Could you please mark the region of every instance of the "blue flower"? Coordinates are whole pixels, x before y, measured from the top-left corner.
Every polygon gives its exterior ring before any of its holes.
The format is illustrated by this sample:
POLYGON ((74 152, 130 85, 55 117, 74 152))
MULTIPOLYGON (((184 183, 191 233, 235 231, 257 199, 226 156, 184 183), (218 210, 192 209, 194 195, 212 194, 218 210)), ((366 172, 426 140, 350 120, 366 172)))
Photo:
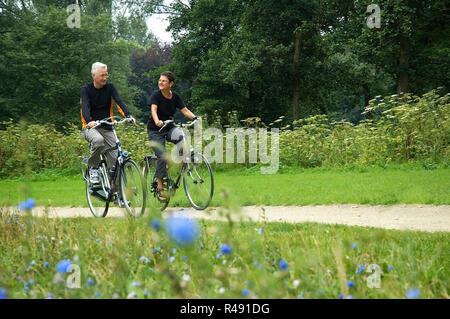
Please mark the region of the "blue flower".
POLYGON ((153 269, 151 268, 149 268, 149 272, 153 272, 153 269))
POLYGON ((259 228, 258 230, 258 234, 261 234, 263 232, 263 228, 259 228))
POLYGON ((221 250, 220 250, 222 254, 227 254, 231 253, 232 249, 230 245, 226 244, 224 244, 223 246, 222 244, 221 250))
POLYGON ((50 293, 48 293, 46 297, 46 299, 53 299, 53 295, 50 293))
POLYGON ((169 238, 177 244, 184 246, 192 245, 197 239, 199 235, 199 227, 196 219, 192 219, 180 217, 169 217, 166 223, 166 230, 169 236, 169 238))
POLYGON ((157 253, 158 249, 156 248, 154 248, 153 253, 157 253))
POLYGON ((0 288, 0 299, 8 299, 8 290, 5 288, 0 288))
POLYGON ((29 264, 30 267, 34 265, 35 265, 36 261, 35 263, 35 260, 32 260, 29 264))
POLYGON ((392 264, 391 266, 390 264, 387 269, 389 271, 391 271, 393 268, 392 264))
POLYGON ((89 286, 93 286, 95 283, 92 279, 88 279, 88 284, 89 286))
POLYGON ((134 287, 140 287, 141 284, 138 282, 133 282, 132 285, 134 287))
POLYGON ((409 299, 418 299, 420 296, 420 289, 416 288, 411 288, 413 289, 409 289, 406 293, 406 298, 409 299))
POLYGON ((299 294, 297 297, 297 299, 304 299, 304 297, 303 296, 299 294))
POLYGON ((67 259, 60 261, 56 266, 56 268, 59 273, 66 273, 69 266, 72 264, 70 260, 68 259, 67 259))
POLYGON ((18 208, 21 212, 22 211, 26 209, 26 202, 21 202, 18 204, 18 208))
POLYGON ((97 297, 101 297, 101 293, 100 292, 96 292, 94 296, 97 297))
POLYGON ((346 296, 345 295, 341 293, 342 294, 339 294, 338 298, 341 299, 342 299, 346 296))
POLYGON ((357 274, 360 274, 363 270, 364 272, 365 266, 365 264, 363 264, 359 266, 357 272, 357 274))
POLYGON ((173 257, 172 255, 169 259, 169 262, 173 262, 175 259, 174 255, 173 257))
POLYGON ((25 203, 25 205, 26 209, 31 210, 35 205, 35 200, 32 198, 28 198, 25 203))
POLYGON ((141 256, 139 260, 141 262, 146 262, 147 260, 147 258, 145 256, 141 256))
POLYGON ((244 296, 248 296, 249 294, 249 290, 245 288, 242 290, 242 295, 244 296))
POLYGON ((347 286, 350 288, 354 288, 355 286, 354 282, 352 281, 347 281, 347 286))
POLYGON ((187 256, 183 256, 182 259, 183 261, 187 260, 187 256))
POLYGON ((175 254, 177 250, 175 249, 177 248, 173 248, 172 253, 175 254))
POLYGON ((25 284, 28 285, 33 285, 35 281, 34 280, 30 280, 25 284))
POLYGON ((357 247, 357 244, 355 243, 351 245, 352 250, 353 249, 357 247))
POLYGON ((161 224, 159 219, 152 219, 151 224, 151 228, 157 232, 158 232, 160 228, 160 224, 161 224))
POLYGON ((280 259, 279 265, 280 269, 285 270, 288 268, 288 264, 283 258, 281 261, 280 259))

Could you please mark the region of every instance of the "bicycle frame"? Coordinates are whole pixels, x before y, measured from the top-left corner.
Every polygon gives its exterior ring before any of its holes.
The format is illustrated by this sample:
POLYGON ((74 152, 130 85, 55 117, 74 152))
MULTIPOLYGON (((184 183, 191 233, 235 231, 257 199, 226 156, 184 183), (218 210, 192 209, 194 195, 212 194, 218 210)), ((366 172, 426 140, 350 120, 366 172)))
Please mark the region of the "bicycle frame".
POLYGON ((109 122, 105 120, 97 121, 97 125, 92 128, 94 128, 98 126, 103 123, 110 125, 112 127, 112 131, 114 135, 115 141, 116 146, 108 149, 103 152, 100 156, 100 163, 105 173, 106 177, 104 181, 106 183, 101 183, 103 191, 107 195, 107 199, 100 196, 103 200, 107 201, 111 201, 113 196, 111 184, 113 182, 118 178, 118 171, 122 172, 124 162, 129 159, 128 152, 122 150, 121 143, 117 135, 116 130, 114 126, 122 123, 128 119, 124 119, 118 122, 113 120, 113 122, 109 122), (104 152, 115 149, 119 150, 118 151, 118 155, 116 159, 114 173, 112 177, 110 175, 106 164, 107 164, 103 156, 104 152))

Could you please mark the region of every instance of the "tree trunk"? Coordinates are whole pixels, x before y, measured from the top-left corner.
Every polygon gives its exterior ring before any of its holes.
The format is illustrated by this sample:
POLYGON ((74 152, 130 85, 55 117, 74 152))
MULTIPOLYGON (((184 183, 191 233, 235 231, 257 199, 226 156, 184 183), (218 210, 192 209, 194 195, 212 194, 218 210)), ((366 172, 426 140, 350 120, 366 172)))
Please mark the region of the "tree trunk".
POLYGON ((408 81, 409 83, 408 73, 409 53, 410 47, 409 42, 407 37, 401 34, 400 39, 400 49, 399 68, 398 85, 397 92, 398 94, 403 93, 407 93, 408 91, 408 81))
POLYGON ((298 120, 300 117, 299 110, 300 88, 299 58, 300 54, 301 40, 302 40, 300 28, 297 28, 294 34, 295 38, 295 45, 293 69, 294 80, 293 103, 293 120, 298 120))

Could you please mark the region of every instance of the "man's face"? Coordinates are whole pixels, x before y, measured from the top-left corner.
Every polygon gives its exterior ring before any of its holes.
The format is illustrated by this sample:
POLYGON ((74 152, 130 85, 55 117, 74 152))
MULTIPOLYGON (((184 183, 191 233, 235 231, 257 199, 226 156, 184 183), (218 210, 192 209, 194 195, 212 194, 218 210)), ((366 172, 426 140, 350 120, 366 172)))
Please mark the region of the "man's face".
POLYGON ((108 76, 108 73, 106 68, 99 68, 96 73, 92 75, 94 82, 94 84, 98 87, 102 87, 106 84, 108 76))

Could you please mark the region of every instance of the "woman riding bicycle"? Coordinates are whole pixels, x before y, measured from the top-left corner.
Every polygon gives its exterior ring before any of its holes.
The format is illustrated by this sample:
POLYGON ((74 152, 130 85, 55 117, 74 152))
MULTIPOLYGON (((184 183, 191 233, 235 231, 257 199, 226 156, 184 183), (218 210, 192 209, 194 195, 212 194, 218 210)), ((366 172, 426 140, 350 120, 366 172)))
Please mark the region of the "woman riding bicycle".
POLYGON ((151 111, 147 126, 147 131, 150 144, 157 157, 156 173, 155 174, 158 183, 157 190, 158 199, 162 201, 167 200, 163 191, 163 179, 166 175, 166 162, 164 158, 165 150, 165 140, 169 141, 175 144, 179 142, 182 137, 183 133, 174 131, 179 129, 172 124, 170 124, 161 129, 164 125, 164 121, 171 119, 178 108, 184 116, 192 120, 200 119, 191 112, 185 105, 180 95, 171 90, 174 84, 175 76, 171 71, 165 71, 160 76, 158 84, 159 89, 154 92, 150 98, 149 104, 151 111), (172 137, 179 137, 175 139, 172 137))

